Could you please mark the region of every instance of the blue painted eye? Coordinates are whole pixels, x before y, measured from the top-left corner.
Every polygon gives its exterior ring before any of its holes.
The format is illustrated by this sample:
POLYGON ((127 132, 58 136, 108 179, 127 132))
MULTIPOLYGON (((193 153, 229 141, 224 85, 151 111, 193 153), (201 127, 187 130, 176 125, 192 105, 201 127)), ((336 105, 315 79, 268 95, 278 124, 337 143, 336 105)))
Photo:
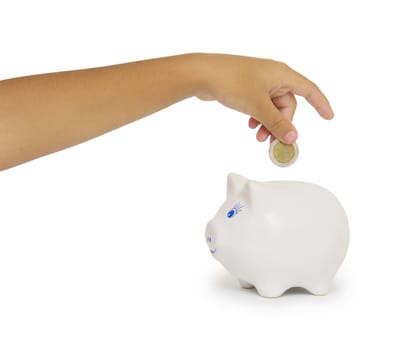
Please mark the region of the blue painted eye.
POLYGON ((237 210, 236 208, 232 208, 232 209, 228 211, 227 216, 229 218, 231 218, 237 214, 237 210))
POLYGON ((232 218, 240 212, 241 212, 244 205, 240 203, 236 203, 233 208, 230 209, 227 213, 227 218, 231 219, 232 218))

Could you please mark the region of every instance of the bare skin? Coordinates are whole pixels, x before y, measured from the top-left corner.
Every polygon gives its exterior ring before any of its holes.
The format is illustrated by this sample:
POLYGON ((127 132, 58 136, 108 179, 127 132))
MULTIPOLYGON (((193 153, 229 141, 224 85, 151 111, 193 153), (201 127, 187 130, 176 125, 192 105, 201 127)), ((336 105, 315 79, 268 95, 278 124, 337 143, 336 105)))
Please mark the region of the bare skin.
POLYGON ((327 99, 315 84, 281 62, 270 60, 239 56, 216 54, 203 54, 195 53, 89 69, 44 74, 17 78, 0 81, 0 171, 85 141, 149 115, 181 100, 195 96, 203 100, 215 100, 227 106, 250 116, 249 127, 254 129, 258 127, 257 136, 258 141, 265 141, 270 135, 287 143, 294 143, 299 135, 291 122, 296 108, 295 95, 304 96, 324 119, 332 119, 333 112, 327 99))

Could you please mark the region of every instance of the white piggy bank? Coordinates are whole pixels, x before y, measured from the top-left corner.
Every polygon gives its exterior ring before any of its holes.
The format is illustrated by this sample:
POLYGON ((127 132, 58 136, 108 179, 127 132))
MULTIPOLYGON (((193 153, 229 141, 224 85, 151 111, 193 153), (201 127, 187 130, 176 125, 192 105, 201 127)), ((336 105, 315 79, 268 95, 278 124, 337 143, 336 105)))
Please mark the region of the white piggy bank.
POLYGON ((266 297, 278 297, 291 287, 301 287, 316 295, 323 295, 327 293, 331 282, 346 254, 349 242, 349 231, 347 218, 344 209, 333 194, 322 187, 309 183, 288 181, 262 182, 252 181, 238 175, 230 174, 228 179, 226 200, 214 218, 208 224, 206 230, 206 241, 213 256, 217 260, 238 279, 242 287, 247 288, 255 287, 260 295, 266 297))

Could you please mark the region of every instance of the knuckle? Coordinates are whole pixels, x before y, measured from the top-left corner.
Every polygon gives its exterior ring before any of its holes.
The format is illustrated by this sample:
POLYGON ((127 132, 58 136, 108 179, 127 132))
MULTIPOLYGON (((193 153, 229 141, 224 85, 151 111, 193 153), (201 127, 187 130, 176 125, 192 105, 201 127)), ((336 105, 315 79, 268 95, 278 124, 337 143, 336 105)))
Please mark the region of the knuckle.
POLYGON ((270 59, 267 60, 267 61, 272 63, 275 67, 278 70, 283 71, 287 71, 292 69, 285 63, 281 61, 270 59))
POLYGON ((287 72, 292 70, 291 69, 286 63, 282 62, 278 62, 280 70, 283 72, 287 72))
POLYGON ((317 85, 314 83, 310 81, 308 87, 309 87, 308 92, 306 98, 311 100, 314 99, 319 92, 320 91, 317 85))
POLYGON ((313 82, 311 81, 310 80, 309 85, 312 91, 312 93, 314 93, 318 91, 319 91, 319 87, 313 82))

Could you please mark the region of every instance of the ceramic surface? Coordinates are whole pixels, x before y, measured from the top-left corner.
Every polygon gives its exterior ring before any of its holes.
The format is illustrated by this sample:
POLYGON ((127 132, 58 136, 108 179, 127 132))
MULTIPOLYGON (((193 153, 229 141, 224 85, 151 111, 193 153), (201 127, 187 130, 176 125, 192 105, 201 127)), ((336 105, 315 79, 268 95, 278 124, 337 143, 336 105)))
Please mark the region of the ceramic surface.
POLYGON ((317 185, 310 183, 289 181, 261 182, 252 181, 235 174, 229 174, 228 179, 226 200, 212 220, 207 225, 205 238, 211 254, 233 275, 238 279, 242 287, 247 288, 255 287, 260 295, 266 297, 278 297, 291 287, 301 287, 316 295, 326 295, 333 277, 342 263, 347 251, 349 242, 349 231, 346 213, 337 198, 329 191, 317 185))

